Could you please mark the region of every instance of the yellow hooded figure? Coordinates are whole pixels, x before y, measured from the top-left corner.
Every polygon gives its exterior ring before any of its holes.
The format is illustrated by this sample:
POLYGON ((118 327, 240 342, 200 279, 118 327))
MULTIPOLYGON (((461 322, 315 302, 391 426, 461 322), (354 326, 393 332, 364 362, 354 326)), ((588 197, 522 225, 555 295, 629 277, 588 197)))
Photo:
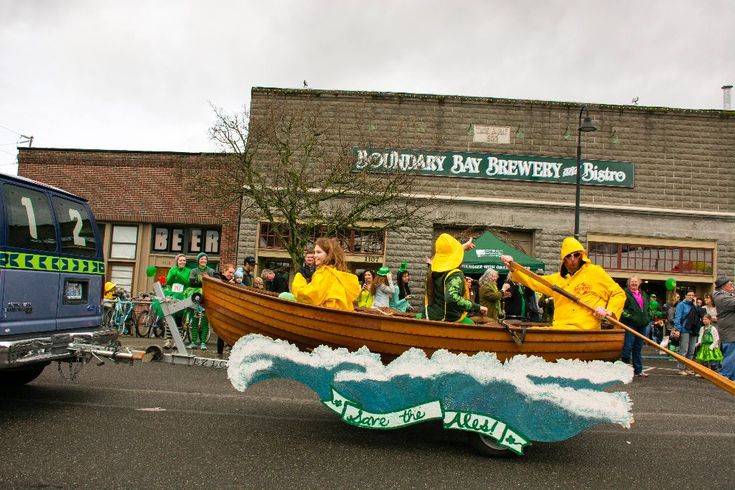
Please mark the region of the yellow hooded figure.
POLYGON ((354 310, 353 302, 358 298, 361 288, 357 276, 347 271, 344 256, 344 252, 339 242, 333 238, 320 237, 316 240, 314 252, 317 267, 309 283, 299 271, 295 276, 291 288, 296 301, 309 304, 350 311, 354 310))
MULTIPOLYGON (((567 237, 562 241, 560 273, 542 276, 548 282, 574 295, 584 303, 594 308, 603 307, 617 319, 620 318, 626 299, 623 289, 607 274, 603 268, 591 263, 581 243, 573 237, 567 237)), ((565 329, 600 329, 601 321, 590 310, 577 304, 573 301, 519 272, 513 272, 509 277, 513 281, 523 284, 544 295, 553 297, 555 307, 552 328, 565 329)))

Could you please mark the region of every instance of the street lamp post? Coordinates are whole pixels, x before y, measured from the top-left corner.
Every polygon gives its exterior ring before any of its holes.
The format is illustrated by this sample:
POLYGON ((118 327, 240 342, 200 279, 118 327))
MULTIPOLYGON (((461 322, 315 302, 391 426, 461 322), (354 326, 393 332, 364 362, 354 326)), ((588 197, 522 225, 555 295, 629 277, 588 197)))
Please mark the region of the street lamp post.
POLYGON ((576 189, 575 212, 575 218, 574 235, 575 239, 579 240, 580 210, 581 172, 581 138, 583 132, 591 132, 597 129, 593 124, 585 105, 580 109, 578 129, 576 161, 576 189), (583 114, 585 115, 584 120, 582 118, 583 114))

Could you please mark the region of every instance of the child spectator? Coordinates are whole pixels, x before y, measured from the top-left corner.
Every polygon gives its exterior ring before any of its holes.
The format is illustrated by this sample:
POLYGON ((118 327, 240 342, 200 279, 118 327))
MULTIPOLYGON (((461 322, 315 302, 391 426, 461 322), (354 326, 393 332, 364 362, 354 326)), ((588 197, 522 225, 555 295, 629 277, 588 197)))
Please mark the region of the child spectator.
POLYGON ((723 355, 719 347, 719 335, 717 329, 712 323, 712 318, 710 314, 705 314, 702 320, 703 326, 700 330, 697 342, 698 348, 695 359, 712 370, 713 365, 719 364, 723 360, 723 355))
POLYGON ((234 278, 234 284, 240 286, 244 286, 243 282, 243 278, 244 274, 242 269, 239 269, 235 271, 234 278))
POLYGON ((382 308, 390 306, 390 301, 394 293, 391 273, 389 267, 383 266, 377 271, 375 279, 372 281, 371 292, 373 296, 372 308, 382 308))

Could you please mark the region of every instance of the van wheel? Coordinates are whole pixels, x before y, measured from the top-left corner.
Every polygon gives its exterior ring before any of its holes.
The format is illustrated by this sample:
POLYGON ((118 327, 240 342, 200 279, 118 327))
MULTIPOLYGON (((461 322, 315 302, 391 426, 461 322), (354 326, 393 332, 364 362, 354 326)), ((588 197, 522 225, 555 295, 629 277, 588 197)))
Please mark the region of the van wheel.
POLYGON ((17 368, 0 371, 0 386, 8 387, 25 385, 36 379, 43 371, 46 365, 41 365, 28 368, 17 368))
POLYGON ((481 434, 473 433, 468 433, 470 445, 477 451, 484 456, 491 457, 510 458, 519 456, 517 454, 498 444, 496 440, 490 437, 481 434))

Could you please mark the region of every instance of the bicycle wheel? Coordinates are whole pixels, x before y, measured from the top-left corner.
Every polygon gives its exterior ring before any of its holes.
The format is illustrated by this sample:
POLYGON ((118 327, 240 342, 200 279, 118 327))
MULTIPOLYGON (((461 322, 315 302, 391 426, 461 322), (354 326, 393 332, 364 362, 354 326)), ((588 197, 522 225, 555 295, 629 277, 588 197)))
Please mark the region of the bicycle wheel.
POLYGON ((124 332, 128 332, 126 334, 131 336, 135 336, 135 332, 137 331, 137 321, 133 311, 131 310, 126 317, 124 323, 125 329, 124 327, 124 332))
POLYGON ((124 317, 122 312, 117 306, 111 315, 110 322, 110 328, 117 329, 118 335, 122 335, 124 331, 124 317))
POLYGON ((182 338, 185 344, 191 342, 191 325, 194 315, 192 311, 187 309, 183 314, 181 326, 181 330, 182 338))
POLYGON ((139 314, 137 320, 136 333, 138 337, 149 337, 151 333, 151 329, 152 325, 155 315, 150 310, 146 309, 139 314))
POLYGON ((151 336, 154 337, 163 338, 165 335, 165 320, 159 316, 154 312, 152 317, 151 328, 151 336))
POLYGON ((208 343, 210 339, 212 331, 211 325, 209 324, 208 319, 205 315, 206 314, 202 313, 202 317, 200 317, 200 321, 206 321, 208 326, 207 331, 207 335, 204 343, 208 343))

